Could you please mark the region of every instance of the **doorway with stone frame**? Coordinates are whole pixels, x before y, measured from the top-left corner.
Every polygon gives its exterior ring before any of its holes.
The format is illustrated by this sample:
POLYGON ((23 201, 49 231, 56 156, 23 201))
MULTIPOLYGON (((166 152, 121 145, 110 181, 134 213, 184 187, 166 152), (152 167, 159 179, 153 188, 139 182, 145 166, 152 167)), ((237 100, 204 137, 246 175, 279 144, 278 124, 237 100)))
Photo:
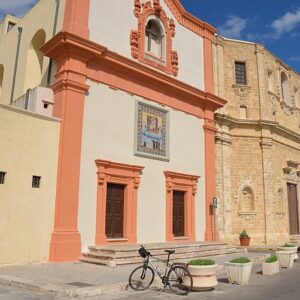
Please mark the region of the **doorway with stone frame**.
POLYGON ((299 217, 298 208, 297 189, 297 184, 287 183, 288 206, 289 216, 289 231, 290 235, 299 235, 299 217))

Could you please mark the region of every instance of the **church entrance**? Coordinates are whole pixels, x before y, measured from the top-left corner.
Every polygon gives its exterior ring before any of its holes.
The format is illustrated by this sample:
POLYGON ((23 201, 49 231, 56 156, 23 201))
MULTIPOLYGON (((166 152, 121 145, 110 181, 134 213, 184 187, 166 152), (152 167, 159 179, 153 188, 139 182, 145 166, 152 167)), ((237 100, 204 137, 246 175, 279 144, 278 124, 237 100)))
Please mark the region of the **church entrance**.
POLYGON ((107 183, 107 187, 106 208, 106 216, 105 231, 107 239, 119 238, 123 238, 123 229, 124 207, 124 193, 125 187, 124 185, 107 183))
POLYGON ((297 190, 297 185, 288 183, 287 185, 288 197, 289 217, 289 221, 290 235, 298 235, 299 233, 299 220, 298 209, 297 190))
POLYGON ((174 189, 173 194, 173 233, 174 237, 182 237, 185 235, 184 228, 185 223, 184 214, 185 214, 184 209, 184 204, 185 192, 181 191, 175 191, 174 189))

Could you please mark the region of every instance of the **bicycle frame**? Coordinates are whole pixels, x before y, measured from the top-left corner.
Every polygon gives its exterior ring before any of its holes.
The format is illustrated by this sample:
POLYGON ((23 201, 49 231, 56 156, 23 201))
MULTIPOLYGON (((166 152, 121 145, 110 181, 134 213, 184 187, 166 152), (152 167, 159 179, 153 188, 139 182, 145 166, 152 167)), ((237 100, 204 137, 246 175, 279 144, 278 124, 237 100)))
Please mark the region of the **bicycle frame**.
POLYGON ((150 266, 157 275, 162 279, 166 276, 171 267, 171 265, 169 263, 169 256, 168 254, 168 258, 166 263, 165 262, 165 261, 156 257, 155 259, 156 261, 160 261, 166 264, 166 265, 165 271, 160 274, 157 270, 157 266, 153 263, 154 261, 154 259, 150 259, 152 258, 149 256, 147 257, 145 263, 144 261, 144 265, 150 265, 150 266))

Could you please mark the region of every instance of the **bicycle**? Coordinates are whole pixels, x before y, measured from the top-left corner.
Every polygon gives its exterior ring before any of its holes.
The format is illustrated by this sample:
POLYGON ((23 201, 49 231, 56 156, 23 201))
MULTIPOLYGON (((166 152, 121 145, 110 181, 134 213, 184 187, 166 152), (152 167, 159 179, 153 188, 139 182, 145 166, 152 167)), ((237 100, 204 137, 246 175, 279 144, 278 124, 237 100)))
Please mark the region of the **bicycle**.
POLYGON ((175 253, 175 250, 165 250, 168 255, 167 261, 155 257, 155 260, 163 262, 167 265, 163 273, 158 266, 154 264, 154 256, 141 245, 141 247, 138 251, 140 256, 144 258, 144 262, 143 265, 136 268, 132 271, 129 277, 129 285, 132 289, 137 291, 141 291, 145 290, 149 288, 153 282, 156 273, 159 277, 163 285, 161 292, 167 285, 173 293, 180 295, 186 295, 192 290, 193 282, 192 276, 186 267, 186 264, 178 263, 169 263, 171 254, 175 253))

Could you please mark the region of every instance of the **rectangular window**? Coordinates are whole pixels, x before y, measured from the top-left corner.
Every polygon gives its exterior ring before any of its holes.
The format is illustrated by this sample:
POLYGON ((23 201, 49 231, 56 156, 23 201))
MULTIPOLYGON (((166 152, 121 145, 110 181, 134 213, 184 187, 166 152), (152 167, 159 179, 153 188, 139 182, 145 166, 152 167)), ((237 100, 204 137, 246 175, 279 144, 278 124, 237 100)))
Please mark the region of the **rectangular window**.
POLYGON ((0 175, 0 184, 4 184, 5 180, 5 178, 6 172, 2 172, 1 170, 0 175))
POLYGON ((236 84, 240 84, 245 85, 247 84, 246 75, 246 66, 245 62, 235 62, 235 72, 236 84))
POLYGON ((8 23, 7 32, 9 32, 16 24, 10 21, 8 23))
POLYGON ((32 187, 35 188, 39 188, 40 186, 41 177, 39 176, 33 176, 32 179, 32 187))

